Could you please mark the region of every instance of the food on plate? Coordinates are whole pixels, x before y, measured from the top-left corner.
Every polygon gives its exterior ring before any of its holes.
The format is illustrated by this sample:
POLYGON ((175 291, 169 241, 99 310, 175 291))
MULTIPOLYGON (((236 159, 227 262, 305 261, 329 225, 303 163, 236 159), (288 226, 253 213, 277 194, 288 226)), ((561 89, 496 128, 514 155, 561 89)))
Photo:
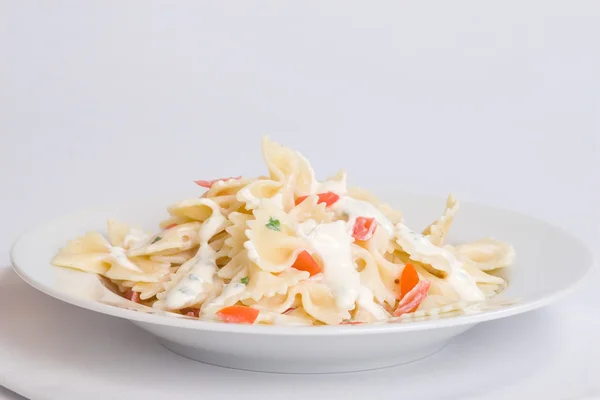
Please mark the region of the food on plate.
POLYGON ((437 315, 487 301, 505 288, 505 280, 489 272, 510 266, 514 257, 512 245, 490 238, 454 246, 446 243, 447 234, 460 205, 450 194, 443 215, 419 232, 406 226, 402 213, 381 202, 365 190, 348 187, 344 171, 324 181, 318 181, 308 161, 299 153, 265 138, 261 144, 269 175, 256 178, 234 177, 194 181, 206 191, 198 198, 185 199, 167 208, 171 216, 161 223, 159 232, 151 233, 119 221, 108 220, 106 235, 90 232, 67 243, 52 260, 53 264, 100 275, 112 282, 122 296, 132 301, 186 317, 243 324, 302 325, 351 325, 437 315))

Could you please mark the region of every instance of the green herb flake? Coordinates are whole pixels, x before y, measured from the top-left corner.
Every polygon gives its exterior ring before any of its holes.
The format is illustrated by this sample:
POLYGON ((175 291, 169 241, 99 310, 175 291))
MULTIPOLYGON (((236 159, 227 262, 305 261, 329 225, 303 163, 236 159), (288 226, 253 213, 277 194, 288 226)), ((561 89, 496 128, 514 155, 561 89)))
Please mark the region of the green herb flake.
POLYGON ((269 221, 265 226, 269 229, 273 230, 274 231, 280 231, 280 221, 271 217, 270 216, 269 221))
POLYGON ((153 244, 161 240, 163 238, 159 236, 156 236, 158 237, 154 238, 150 244, 153 244))
POLYGON ((245 285, 247 285, 249 280, 249 278, 247 277, 245 277, 241 279, 240 282, 245 285))

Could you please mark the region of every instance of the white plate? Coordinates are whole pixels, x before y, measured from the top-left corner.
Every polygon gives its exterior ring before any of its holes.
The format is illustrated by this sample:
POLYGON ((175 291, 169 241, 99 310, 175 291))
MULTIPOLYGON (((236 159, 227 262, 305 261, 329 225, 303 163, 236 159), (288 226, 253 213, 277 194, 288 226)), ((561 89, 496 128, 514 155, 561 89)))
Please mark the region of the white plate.
MULTIPOLYGON (((91 230, 105 231, 106 218, 117 218, 149 229, 164 217, 165 207, 175 199, 160 199, 83 210, 54 219, 22 235, 14 245, 11 255, 14 268, 23 279, 36 288, 56 298, 83 308, 127 319, 158 337, 164 346, 177 353, 202 362, 235 368, 274 372, 340 372, 365 370, 395 365, 425 357, 443 348, 450 339, 479 323, 525 312, 545 305, 565 294, 586 276, 594 265, 592 253, 576 238, 559 228, 525 215, 478 204, 464 203, 451 232, 451 241, 461 242, 491 236, 510 242, 516 249, 517 259, 509 278, 509 287, 500 297, 507 299, 518 299, 517 303, 500 309, 469 315, 416 322, 375 325, 307 327, 253 326, 209 322, 169 316, 124 300, 104 287, 96 276, 72 270, 50 266, 50 260, 66 241, 91 230)), ((444 200, 435 198, 404 194, 384 194, 383 198, 404 211, 409 226, 425 226, 442 211, 444 200)))

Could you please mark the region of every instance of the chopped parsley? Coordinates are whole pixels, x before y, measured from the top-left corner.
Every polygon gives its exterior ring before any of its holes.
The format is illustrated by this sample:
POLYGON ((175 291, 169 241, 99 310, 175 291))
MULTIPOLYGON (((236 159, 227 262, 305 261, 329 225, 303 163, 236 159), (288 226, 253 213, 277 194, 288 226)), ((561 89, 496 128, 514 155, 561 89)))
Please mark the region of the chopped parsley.
POLYGON ((274 231, 280 231, 280 221, 271 217, 270 216, 269 221, 265 226, 269 229, 270 229, 274 231))
POLYGON ((153 244, 161 240, 163 238, 159 236, 156 236, 158 237, 154 238, 150 244, 153 244))
POLYGON ((241 279, 240 282, 245 285, 247 285, 249 280, 249 278, 247 277, 245 277, 241 279))

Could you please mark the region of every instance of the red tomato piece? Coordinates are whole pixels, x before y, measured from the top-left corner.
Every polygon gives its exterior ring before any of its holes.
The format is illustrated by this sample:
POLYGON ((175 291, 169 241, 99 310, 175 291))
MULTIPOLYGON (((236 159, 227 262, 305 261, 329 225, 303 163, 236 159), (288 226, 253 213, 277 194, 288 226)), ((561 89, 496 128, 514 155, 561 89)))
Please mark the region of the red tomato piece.
POLYGON ((355 222, 353 227, 353 231, 352 236, 357 240, 365 241, 370 239, 373 235, 377 227, 377 223, 375 219, 376 218, 358 217, 355 222))
POLYGON ((400 300, 398 306, 394 312, 394 316, 399 316, 403 314, 408 313, 414 312, 422 301, 426 298, 427 294, 430 285, 429 281, 421 280, 417 285, 400 300))
POLYGON ((400 299, 410 292, 419 282, 419 276, 415 268, 411 263, 407 263, 404 268, 401 274, 400 283, 400 292, 401 296, 400 299))
POLYGON ((216 182, 221 181, 226 181, 234 179, 234 180, 241 179, 241 175, 237 177, 233 177, 221 178, 209 181, 205 180, 195 180, 194 182, 198 185, 202 187, 210 189, 216 182))
POLYGON ((259 314, 259 310, 257 309, 245 306, 229 306, 231 307, 226 307, 217 312, 216 315, 223 321, 228 323, 232 323, 253 324, 257 318, 259 314))
POLYGON ((292 267, 298 270, 310 272, 310 276, 314 276, 322 271, 321 267, 317 264, 313 257, 304 249, 297 257, 292 267))

